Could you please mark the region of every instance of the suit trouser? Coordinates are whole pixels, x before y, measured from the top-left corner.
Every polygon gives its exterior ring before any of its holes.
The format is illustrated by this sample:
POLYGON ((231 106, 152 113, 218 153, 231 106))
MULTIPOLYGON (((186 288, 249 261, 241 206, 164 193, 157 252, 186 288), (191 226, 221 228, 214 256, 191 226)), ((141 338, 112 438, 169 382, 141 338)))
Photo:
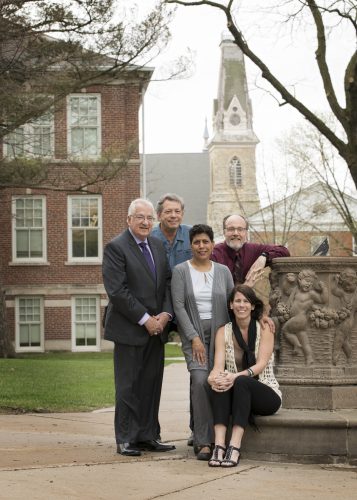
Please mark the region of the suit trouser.
POLYGON ((115 429, 116 443, 145 441, 159 438, 160 428, 158 418, 164 366, 164 345, 158 336, 152 336, 144 346, 132 346, 115 343, 114 352, 114 368, 116 395, 115 418, 115 429))
POLYGON ((228 391, 222 393, 218 393, 210 388, 214 424, 222 424, 228 427, 231 414, 232 416, 232 425, 238 425, 243 428, 248 426, 250 414, 261 415, 269 415, 273 414, 280 408, 281 400, 272 388, 260 382, 254 378, 246 376, 239 376, 236 379, 232 388, 228 391))

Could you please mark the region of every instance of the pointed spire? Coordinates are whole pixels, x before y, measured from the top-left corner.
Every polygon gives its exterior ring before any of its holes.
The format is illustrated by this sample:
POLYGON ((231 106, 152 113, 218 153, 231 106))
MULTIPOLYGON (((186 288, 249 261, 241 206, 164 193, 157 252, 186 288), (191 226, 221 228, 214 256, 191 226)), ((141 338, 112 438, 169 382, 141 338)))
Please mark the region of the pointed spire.
POLYGON ((214 140, 225 140, 231 137, 239 138, 244 141, 252 141, 257 142, 252 125, 252 114, 251 103, 249 98, 244 58, 242 51, 235 43, 230 33, 223 32, 221 38, 221 58, 218 91, 217 97, 214 101, 214 115, 213 119, 214 135, 214 140))

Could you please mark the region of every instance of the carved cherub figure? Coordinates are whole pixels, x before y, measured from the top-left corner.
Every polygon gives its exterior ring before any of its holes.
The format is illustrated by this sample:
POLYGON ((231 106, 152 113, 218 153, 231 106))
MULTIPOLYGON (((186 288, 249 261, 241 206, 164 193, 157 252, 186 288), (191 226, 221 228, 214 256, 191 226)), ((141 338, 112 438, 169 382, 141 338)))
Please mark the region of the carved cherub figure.
POLYGON ((323 282, 319 281, 315 272, 310 269, 305 269, 300 272, 297 277, 297 284, 291 293, 287 303, 287 307, 289 311, 290 317, 286 322, 282 328, 282 332, 287 341, 293 346, 293 354, 296 355, 301 348, 305 357, 306 364, 309 365, 313 364, 313 357, 312 350, 308 336, 307 329, 309 322, 309 314, 312 310, 315 304, 323 304, 327 302, 328 296, 326 286, 323 282))
POLYGON ((290 296, 292 291, 296 287, 297 283, 297 275, 292 272, 288 272, 290 273, 286 273, 283 279, 282 284, 282 301, 286 302, 290 296))
POLYGON ((351 335, 354 322, 354 317, 357 310, 357 274, 355 270, 351 268, 345 268, 340 274, 336 275, 336 284, 332 286, 331 291, 334 296, 339 298, 341 309, 339 310, 339 314, 341 321, 339 326, 336 330, 334 341, 332 357, 333 364, 336 365, 341 351, 345 353, 348 362, 350 359, 352 354, 351 335))

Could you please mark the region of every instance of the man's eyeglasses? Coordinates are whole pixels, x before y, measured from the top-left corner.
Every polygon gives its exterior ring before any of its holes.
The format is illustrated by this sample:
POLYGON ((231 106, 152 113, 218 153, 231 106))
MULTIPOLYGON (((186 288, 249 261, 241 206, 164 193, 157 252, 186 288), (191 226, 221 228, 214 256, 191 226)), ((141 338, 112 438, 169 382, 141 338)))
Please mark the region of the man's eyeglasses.
POLYGON ((248 229, 246 228, 238 227, 234 227, 230 226, 225 228, 225 231, 229 233, 233 233, 237 231, 239 233, 243 233, 248 229))
POLYGON ((142 222, 146 220, 150 223, 153 223, 154 219, 154 217, 152 216, 146 216, 138 214, 139 215, 133 215, 132 217, 137 220, 137 221, 142 222))

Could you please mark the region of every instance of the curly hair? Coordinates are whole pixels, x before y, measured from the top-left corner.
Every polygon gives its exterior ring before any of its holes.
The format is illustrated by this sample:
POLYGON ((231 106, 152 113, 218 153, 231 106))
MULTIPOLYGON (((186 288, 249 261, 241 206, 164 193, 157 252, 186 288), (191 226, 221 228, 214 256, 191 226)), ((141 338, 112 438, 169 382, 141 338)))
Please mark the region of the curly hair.
POLYGON ((193 239, 196 235, 201 234, 206 234, 209 238, 212 243, 214 240, 214 235, 212 227, 208 225, 204 224, 195 224, 189 231, 189 235, 190 243, 192 244, 193 239))

